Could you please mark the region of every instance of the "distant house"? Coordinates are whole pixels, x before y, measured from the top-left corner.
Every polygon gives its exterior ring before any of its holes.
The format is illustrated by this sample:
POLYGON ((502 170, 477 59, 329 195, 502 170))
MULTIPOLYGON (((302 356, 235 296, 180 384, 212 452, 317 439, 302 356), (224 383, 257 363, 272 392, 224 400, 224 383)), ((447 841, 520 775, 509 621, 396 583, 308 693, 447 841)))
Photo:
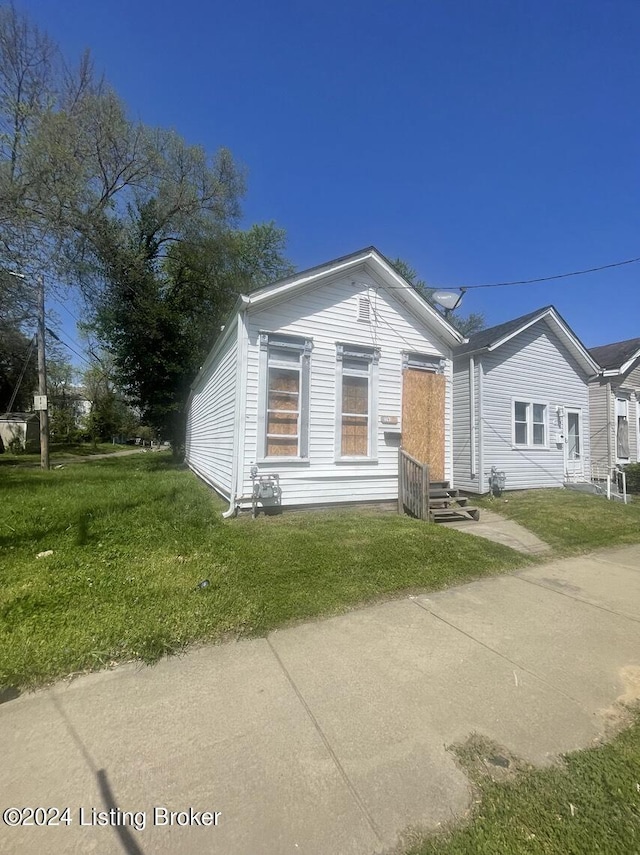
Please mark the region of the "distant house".
POLYGON ((0 415, 0 436, 6 452, 16 445, 22 450, 28 452, 38 452, 40 447, 40 428, 39 415, 35 413, 6 413, 0 415))
POLYGON ((548 306, 521 317, 472 335, 467 342, 454 349, 454 406, 453 469, 456 488, 481 494, 489 491, 492 469, 505 474, 505 489, 523 489, 561 486, 567 481, 579 481, 590 476, 589 419, 589 381, 598 371, 597 363, 553 306, 548 306))
POLYGON ((598 378, 594 378, 590 385, 591 433, 592 460, 595 467, 609 474, 616 466, 640 461, 640 338, 636 338, 590 349, 591 356, 601 365, 602 372, 598 378))
POLYGON ((235 310, 193 384, 188 407, 186 459, 191 468, 230 502, 229 513, 252 500, 252 476, 279 475, 283 506, 396 500, 398 496, 398 451, 400 445, 430 467, 433 480, 452 478, 452 348, 464 341, 461 335, 411 286, 375 248, 371 247, 297 274, 238 299, 235 310))

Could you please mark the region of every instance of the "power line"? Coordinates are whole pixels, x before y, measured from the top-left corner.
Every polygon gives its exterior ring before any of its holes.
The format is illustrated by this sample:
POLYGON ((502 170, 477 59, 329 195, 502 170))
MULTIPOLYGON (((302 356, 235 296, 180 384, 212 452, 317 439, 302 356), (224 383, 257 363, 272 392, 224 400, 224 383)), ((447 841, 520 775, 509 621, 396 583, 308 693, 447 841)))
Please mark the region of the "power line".
POLYGON ((91 367, 92 363, 82 354, 62 339, 53 331, 47 326, 46 330, 53 338, 65 346, 74 353, 88 365, 91 367))
POLYGON ((453 290, 460 288, 469 289, 499 287, 514 286, 531 284, 555 280, 588 274, 640 262, 640 257, 612 263, 596 267, 565 273, 531 279, 503 282, 463 286, 451 286, 453 290))

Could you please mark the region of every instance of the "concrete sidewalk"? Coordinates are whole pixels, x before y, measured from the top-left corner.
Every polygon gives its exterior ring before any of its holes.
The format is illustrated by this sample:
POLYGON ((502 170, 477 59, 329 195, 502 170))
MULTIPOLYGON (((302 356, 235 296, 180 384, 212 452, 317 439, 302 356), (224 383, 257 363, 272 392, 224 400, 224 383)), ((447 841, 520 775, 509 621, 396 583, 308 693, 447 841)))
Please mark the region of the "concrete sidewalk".
POLYGON ((470 785, 446 747, 479 732, 532 763, 547 764, 560 753, 593 744, 616 715, 616 702, 640 697, 640 545, 550 563, 426 596, 410 597, 273 633, 267 638, 202 648, 150 668, 131 665, 59 685, 0 705, 0 807, 69 808, 69 826, 1 828, 1 853, 172 853, 240 855, 299 853, 371 855, 389 850, 409 826, 431 829, 462 815, 470 805, 470 785), (202 826, 203 815, 178 815, 166 826, 167 813, 155 810, 210 812, 216 825, 202 826))
POLYGON ((481 508, 479 520, 467 520, 456 522, 441 522, 440 524, 448 528, 454 528, 460 531, 499 543, 521 552, 533 555, 542 555, 551 551, 551 547, 528 529, 516 522, 508 519, 489 509, 481 508))

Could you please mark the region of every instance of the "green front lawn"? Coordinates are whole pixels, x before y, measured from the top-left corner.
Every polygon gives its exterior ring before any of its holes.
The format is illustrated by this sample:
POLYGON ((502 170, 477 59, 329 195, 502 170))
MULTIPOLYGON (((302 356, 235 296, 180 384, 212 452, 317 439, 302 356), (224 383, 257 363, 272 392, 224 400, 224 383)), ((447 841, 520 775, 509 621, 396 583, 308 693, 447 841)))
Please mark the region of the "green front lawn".
MULTIPOLYGON (((52 443, 50 447, 50 460, 53 465, 60 460, 76 457, 91 456, 98 454, 112 453, 123 450, 132 450, 136 446, 101 443, 94 444, 89 442, 68 444, 58 443, 52 443)), ((5 466, 31 464, 38 465, 40 461, 40 452, 13 454, 6 450, 0 456, 0 467, 5 466)))
POLYGON ((524 565, 528 558, 497 544, 391 513, 344 510, 298 513, 224 521, 219 514, 227 506, 188 471, 173 464, 165 453, 102 460, 48 472, 7 467, 0 475, 4 499, 0 525, 0 686, 29 686, 75 672, 137 657, 149 662, 164 654, 181 650, 191 642, 262 633, 289 622, 338 612, 362 603, 412 590, 433 590, 524 565), (38 553, 50 550, 54 554, 37 559, 38 553), (211 584, 201 589, 196 586, 205 579, 211 584))
POLYGON ((497 499, 481 498, 473 503, 488 508, 525 526, 562 554, 568 554, 593 550, 608 546, 640 542, 640 497, 636 497, 627 505, 601 497, 566 489, 544 489, 538 490, 507 492, 497 499))

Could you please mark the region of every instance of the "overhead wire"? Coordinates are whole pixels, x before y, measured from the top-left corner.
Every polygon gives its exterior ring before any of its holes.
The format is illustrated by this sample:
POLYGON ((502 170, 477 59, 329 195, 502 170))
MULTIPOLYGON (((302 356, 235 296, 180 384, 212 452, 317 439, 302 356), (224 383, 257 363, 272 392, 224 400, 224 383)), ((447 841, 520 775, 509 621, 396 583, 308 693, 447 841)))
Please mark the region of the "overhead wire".
POLYGON ((536 278, 512 281, 462 286, 455 286, 454 290, 459 288, 470 289, 500 287, 515 286, 532 284, 555 280, 588 274, 619 267, 640 262, 640 257, 634 258, 599 266, 571 272, 536 278))
MULTIPOLYGON (((92 363, 82 354, 67 342, 60 338, 59 334, 55 332, 48 327, 46 327, 46 332, 50 335, 56 340, 65 346, 92 368, 92 363)), ((97 359, 95 356, 92 358, 97 359)))

